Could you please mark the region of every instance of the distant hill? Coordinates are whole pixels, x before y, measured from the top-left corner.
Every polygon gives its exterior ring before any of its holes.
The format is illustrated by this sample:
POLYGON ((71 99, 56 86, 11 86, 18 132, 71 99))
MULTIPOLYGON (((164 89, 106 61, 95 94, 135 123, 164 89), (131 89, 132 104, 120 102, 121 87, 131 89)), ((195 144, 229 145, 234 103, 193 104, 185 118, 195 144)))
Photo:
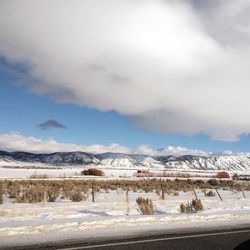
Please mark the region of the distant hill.
POLYGON ((250 157, 243 155, 231 155, 227 156, 223 155, 209 156, 181 155, 183 156, 155 156, 134 154, 112 153, 93 154, 84 152, 58 152, 47 154, 38 154, 26 152, 12 152, 0 151, 0 166, 8 165, 12 164, 16 166, 28 163, 35 165, 36 163, 49 165, 64 166, 72 166, 79 167, 85 165, 92 165, 107 167, 128 169, 133 168, 137 169, 141 168, 160 169, 165 170, 163 169, 200 170, 218 170, 241 171, 250 171, 250 157))

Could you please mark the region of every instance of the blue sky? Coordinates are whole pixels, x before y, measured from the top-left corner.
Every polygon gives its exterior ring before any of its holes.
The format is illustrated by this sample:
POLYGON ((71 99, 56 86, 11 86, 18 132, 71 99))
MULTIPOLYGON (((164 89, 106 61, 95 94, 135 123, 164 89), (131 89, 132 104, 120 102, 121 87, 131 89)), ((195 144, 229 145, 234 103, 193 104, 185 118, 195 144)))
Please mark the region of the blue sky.
POLYGON ((203 1, 167 1, 155 0, 143 1, 127 0, 121 1, 109 0, 73 1, 28 0, 24 2, 16 1, 0 1, 0 110, 1 114, 0 131, 0 149, 36 151, 85 150, 98 152, 109 151, 116 151, 153 154, 155 149, 162 149, 165 154, 178 153, 185 154, 194 153, 231 151, 236 152, 249 152, 250 130, 249 68, 250 60, 250 22, 248 16, 250 2, 243 0, 237 3, 233 0, 203 1))
POLYGON ((1 91, 0 92, 0 110, 1 114, 0 133, 15 133, 27 136, 32 136, 46 140, 48 138, 53 138, 57 141, 63 143, 71 143, 89 145, 96 144, 107 145, 114 143, 133 148, 143 145, 149 145, 156 150, 170 145, 175 147, 179 146, 192 149, 197 149, 208 152, 221 152, 227 150, 231 150, 237 152, 247 152, 249 149, 250 136, 246 136, 235 142, 212 141, 205 135, 186 136, 180 135, 166 135, 139 128, 131 124, 128 117, 121 115, 113 111, 107 112, 103 112, 93 109, 71 104, 64 104, 54 101, 48 97, 35 94, 25 88, 15 74, 4 71, 1 71, 0 80, 1 91), (66 129, 57 129, 43 130, 39 129, 37 125, 50 119, 54 119, 67 127, 66 129))

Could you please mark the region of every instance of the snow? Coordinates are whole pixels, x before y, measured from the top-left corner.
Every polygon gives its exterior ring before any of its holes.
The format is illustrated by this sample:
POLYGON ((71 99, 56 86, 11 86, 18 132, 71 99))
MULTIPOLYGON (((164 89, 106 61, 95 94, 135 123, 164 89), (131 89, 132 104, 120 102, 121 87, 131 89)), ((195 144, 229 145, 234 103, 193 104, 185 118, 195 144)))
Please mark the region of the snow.
POLYGON ((94 165, 98 167, 115 168, 122 168, 126 169, 129 168, 134 169, 147 168, 153 170, 169 170, 173 169, 186 170, 216 170, 239 171, 250 171, 250 158, 246 155, 235 155, 199 156, 192 155, 170 156, 158 156, 134 154, 111 153, 95 154, 80 152, 59 152, 48 154, 36 154, 24 152, 15 152, 9 153, 4 151, 0 151, 0 166, 34 166, 46 167, 46 165, 53 167, 57 166, 62 168, 66 167, 82 167, 88 165, 94 165))
POLYGON ((28 178, 32 176, 33 175, 47 175, 50 177, 60 178, 61 177, 67 177, 72 176, 79 175, 81 169, 77 170, 73 168, 57 169, 30 169, 22 168, 24 169, 12 168, 0 168, 0 178, 28 178))
MULTIPOLYGON (((155 231, 168 231, 180 229, 192 230, 199 227, 206 228, 210 227, 246 225, 250 225, 250 191, 244 191, 247 198, 243 198, 242 193, 238 193, 228 190, 220 190, 223 201, 216 197, 206 197, 201 190, 196 190, 204 206, 204 211, 192 214, 180 214, 179 207, 181 203, 186 203, 195 197, 192 192, 180 192, 179 196, 166 195, 166 199, 162 200, 154 193, 145 193, 141 191, 129 192, 129 210, 126 201, 126 196, 123 190, 119 190, 107 192, 103 190, 96 194, 96 202, 92 203, 90 197, 85 201, 75 203, 65 199, 58 199, 55 203, 18 204, 5 197, 4 204, 0 205, 0 246, 23 245, 31 243, 38 243, 68 239, 120 236, 138 234, 155 231), (139 196, 152 199, 156 213, 152 216, 140 215, 135 201, 139 196)), ((95 156, 78 152, 64 154, 58 153, 45 156, 44 162, 32 162, 32 156, 30 162, 23 162, 0 156, 0 178, 5 179, 21 178, 26 179, 33 175, 47 175, 51 178, 63 178, 67 177, 80 178, 94 178, 80 175, 81 170, 93 167, 101 168, 106 175, 101 179, 119 179, 123 178, 140 179, 134 176, 138 169, 148 169, 152 172, 161 173, 167 168, 169 173, 182 173, 191 174, 193 178, 210 178, 215 175, 217 168, 228 169, 231 174, 236 173, 250 175, 250 159, 246 157, 236 156, 204 157, 193 156, 171 157, 162 157, 160 161, 150 156, 139 155, 113 154, 109 153, 95 156), (65 162, 77 162, 82 159, 93 164, 65 164, 65 162), (53 165, 53 162, 59 162, 62 156, 64 165, 53 165), (100 164, 96 165, 101 160, 100 164)), ((166 177, 169 179, 177 177, 166 177)))
MULTIPOLYGON (((44 167, 35 169, 31 168, 26 168, 23 166, 21 166, 25 168, 0 168, 0 179, 6 179, 4 178, 12 179, 25 178, 23 179, 29 178, 33 175, 46 175, 50 178, 63 178, 67 177, 82 178, 87 178, 87 176, 81 176, 81 171, 85 169, 91 168, 95 168, 97 166, 91 165, 79 167, 73 166, 66 168, 67 167, 61 168, 55 168, 55 166, 46 165, 46 169, 44 165, 42 166, 44 167)), ((106 177, 101 177, 108 179, 115 178, 129 178, 135 179, 133 178, 139 179, 134 175, 137 173, 137 169, 133 168, 112 168, 114 167, 108 168, 104 166, 98 168, 102 169, 106 177)), ((189 179, 208 179, 212 178, 216 175, 216 171, 186 170, 181 171, 177 169, 173 169, 170 171, 166 171, 169 175, 173 174, 173 177, 166 177, 166 179, 173 179, 177 178, 178 174, 184 174, 190 175, 189 179)), ((250 176, 250 171, 228 171, 228 173, 232 175, 236 173, 241 175, 250 176)), ((164 173, 164 171, 158 170, 150 171, 150 172, 160 176, 164 173)), ((165 179, 164 177, 160 177, 158 178, 165 179)), ((182 179, 180 176, 178 178, 182 179)))
POLYGON ((179 205, 191 200, 195 195, 191 192, 180 192, 178 196, 166 195, 166 199, 162 200, 154 193, 145 193, 141 191, 133 192, 129 191, 129 206, 126 202, 126 196, 123 190, 120 189, 108 192, 101 190, 96 196, 96 202, 91 202, 91 196, 85 201, 75 203, 65 199, 59 199, 53 203, 19 204, 13 203, 6 197, 4 204, 0 206, 0 246, 13 244, 20 245, 37 242, 59 241, 63 239, 92 238, 96 237, 132 235, 140 233, 162 230, 191 229, 203 227, 216 227, 226 225, 250 225, 250 191, 244 191, 247 198, 243 198, 243 194, 227 190, 219 190, 223 200, 221 202, 218 196, 212 197, 206 197, 201 190, 196 190, 198 196, 202 201, 204 207, 203 211, 191 214, 181 214, 179 210, 179 205), (135 201, 138 196, 152 199, 155 210, 155 215, 140 215, 135 201))
MULTIPOLYGON (((23 178, 23 179, 31 177, 33 175, 46 175, 50 178, 62 178, 68 177, 83 178, 87 178, 87 176, 81 176, 81 171, 87 168, 94 167, 96 166, 90 166, 86 167, 86 166, 81 168, 77 168, 71 167, 73 168, 53 169, 47 169, 43 168, 39 169, 13 168, 0 168, 0 179, 10 178, 13 179, 23 178)), ((103 168, 104 173, 107 178, 119 178, 117 177, 126 178, 132 178, 136 172, 136 170, 134 169, 109 169, 103 168)))

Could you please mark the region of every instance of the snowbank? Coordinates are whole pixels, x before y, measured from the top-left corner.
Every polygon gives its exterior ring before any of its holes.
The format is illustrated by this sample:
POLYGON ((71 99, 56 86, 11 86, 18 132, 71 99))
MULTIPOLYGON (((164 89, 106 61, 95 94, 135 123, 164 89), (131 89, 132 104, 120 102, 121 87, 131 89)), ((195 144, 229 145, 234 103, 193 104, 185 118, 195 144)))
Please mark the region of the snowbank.
POLYGON ((190 201, 193 197, 192 192, 185 193, 181 192, 179 196, 172 196, 168 195, 165 200, 160 200, 156 193, 129 192, 129 204, 126 203, 125 191, 120 190, 108 192, 103 191, 97 194, 96 202, 92 203, 90 198, 84 202, 74 203, 68 200, 59 199, 54 203, 38 204, 19 204, 6 201, 3 205, 0 205, 0 241, 1 246, 13 245, 22 245, 35 242, 40 243, 70 239, 84 238, 87 239, 99 237, 109 237, 136 234, 155 231, 164 231, 182 229, 191 229, 204 227, 234 226, 242 224, 250 225, 250 191, 245 192, 247 198, 243 198, 241 193, 236 193, 224 190, 220 191, 223 201, 220 201, 218 197, 205 197, 202 191, 197 191, 198 196, 202 200, 204 207, 204 211, 192 214, 181 214, 179 210, 180 203, 190 201), (139 214, 135 200, 139 196, 151 198, 153 201, 156 213, 152 216, 147 216, 139 214))

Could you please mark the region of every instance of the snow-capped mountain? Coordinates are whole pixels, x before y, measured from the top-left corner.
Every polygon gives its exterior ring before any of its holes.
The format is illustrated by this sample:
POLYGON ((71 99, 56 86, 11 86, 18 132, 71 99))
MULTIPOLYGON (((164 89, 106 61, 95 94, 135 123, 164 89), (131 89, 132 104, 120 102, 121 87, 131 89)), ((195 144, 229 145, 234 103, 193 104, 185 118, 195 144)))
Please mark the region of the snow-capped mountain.
POLYGON ((200 170, 218 170, 241 171, 250 171, 250 157, 245 155, 233 155, 199 156, 190 155, 176 156, 154 156, 135 154, 112 153, 94 154, 82 152, 59 152, 47 154, 39 154, 24 152, 12 152, 0 151, 0 165, 10 165, 12 162, 15 167, 24 163, 41 164, 64 166, 74 166, 79 167, 85 165, 94 165, 100 167, 105 167, 129 169, 133 168, 135 169, 146 168, 158 170, 159 169, 165 170, 163 169, 200 170))
POLYGON ((105 166, 119 167, 126 168, 132 168, 137 165, 137 161, 127 154, 117 153, 104 153, 102 154, 98 154, 98 156, 100 160, 99 164, 105 166))
POLYGON ((109 166, 123 168, 135 168, 144 167, 157 169, 161 168, 165 168, 164 167, 161 162, 157 160, 150 156, 137 154, 132 154, 112 153, 104 153, 98 155, 99 159, 101 159, 100 164, 104 166, 109 166))
POLYGON ((212 170, 222 170, 239 171, 250 170, 250 158, 246 156, 239 156, 235 155, 225 156, 221 155, 208 157, 202 156, 185 155, 183 156, 177 156, 179 157, 171 156, 160 156, 155 158, 164 164, 167 169, 185 169, 212 170))
POLYGON ((0 161, 10 161, 12 160, 16 162, 37 163, 44 163, 54 165, 80 165, 95 164, 99 163, 100 159, 98 159, 95 155, 83 152, 57 152, 49 154, 39 154, 24 152, 10 152, 0 151, 0 161))

